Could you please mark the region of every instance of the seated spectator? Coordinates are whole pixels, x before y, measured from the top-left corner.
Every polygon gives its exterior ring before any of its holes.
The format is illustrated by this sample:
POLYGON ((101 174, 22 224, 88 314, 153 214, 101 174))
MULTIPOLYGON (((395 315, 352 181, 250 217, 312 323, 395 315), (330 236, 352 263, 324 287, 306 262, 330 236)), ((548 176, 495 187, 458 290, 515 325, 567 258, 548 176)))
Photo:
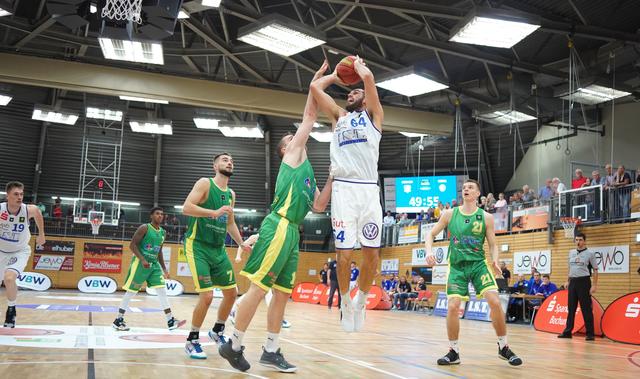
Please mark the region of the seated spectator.
POLYGON ((502 209, 506 209, 507 205, 507 200, 506 202, 504 193, 499 193, 499 199, 497 200, 495 205, 496 211, 501 211, 502 209))
POLYGON ((542 284, 541 275, 540 273, 536 271, 533 275, 533 280, 530 284, 529 290, 528 294, 532 295, 536 295, 539 291, 542 284))
POLYGON ((524 275, 520 274, 519 273, 517 282, 514 283, 513 287, 515 292, 518 293, 526 294, 530 291, 528 291, 529 285, 529 281, 527 280, 526 279, 524 275))
POLYGON ((529 280, 528 281, 528 288, 530 289, 532 286, 535 279, 535 274, 539 274, 538 270, 534 267, 532 267, 531 270, 531 276, 529 280))
POLYGON ((406 299, 408 298, 411 291, 412 290, 411 285, 407 280, 406 276, 402 276, 398 284, 397 285, 396 290, 393 296, 393 304, 396 309, 401 310, 405 310, 406 304, 406 299))
POLYGON ((542 283, 539 287, 537 291, 536 295, 541 295, 545 297, 546 298, 550 295, 558 291, 558 289, 556 285, 550 281, 550 277, 548 274, 544 274, 543 276, 542 274, 542 283))
POLYGON ((409 298, 415 299, 418 297, 419 291, 424 291, 428 288, 423 277, 418 275, 414 289, 409 295, 409 298))
POLYGON ((509 285, 510 280, 511 276, 511 272, 508 269, 505 262, 501 262, 501 269, 503 278, 506 280, 507 285, 509 285))
MULTIPOLYGON (((522 312, 522 305, 523 299, 519 298, 510 298, 507 313, 509 322, 513 322, 523 317, 522 312)), ((518 280, 514 284, 512 288, 514 293, 528 294, 529 282, 525 278, 523 274, 518 275, 518 280)))
POLYGON ((549 178, 545 180, 545 186, 540 189, 539 194, 539 199, 542 201, 549 201, 554 195, 554 190, 552 184, 552 180, 549 178))
POLYGON ((606 184, 606 179, 602 177, 601 176, 599 171, 598 170, 594 170, 592 173, 592 176, 590 185, 599 185, 604 187, 606 184))
POLYGON ((579 168, 575 170, 575 177, 572 181, 572 189, 576 189, 584 187, 589 186, 589 179, 583 175, 583 171, 579 168))

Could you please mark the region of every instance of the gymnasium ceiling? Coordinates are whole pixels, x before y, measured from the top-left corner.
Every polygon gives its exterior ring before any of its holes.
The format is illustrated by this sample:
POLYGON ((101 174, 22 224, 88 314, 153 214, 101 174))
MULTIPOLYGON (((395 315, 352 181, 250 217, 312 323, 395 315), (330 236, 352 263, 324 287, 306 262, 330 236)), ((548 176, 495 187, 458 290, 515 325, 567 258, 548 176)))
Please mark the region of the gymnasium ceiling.
MULTIPOLYGON (((536 98, 531 93, 532 83, 537 85, 540 116, 543 123, 561 117, 562 101, 553 95, 553 88, 568 81, 568 39, 572 39, 581 60, 580 76, 600 79, 611 84, 615 76, 615 86, 640 92, 640 0, 460 0, 409 1, 405 0, 365 0, 355 1, 333 0, 223 0, 220 8, 203 8, 199 0, 183 2, 182 8, 191 14, 189 18, 178 20, 173 36, 162 39, 165 65, 146 65, 104 59, 97 40, 99 33, 98 13, 87 15, 90 24, 74 29, 62 25, 48 14, 46 0, 16 0, 19 12, 14 16, 0 17, 0 52, 41 57, 228 83, 305 94, 313 73, 327 55, 333 67, 345 54, 358 54, 364 58, 376 76, 413 66, 427 71, 446 80, 450 89, 410 98, 379 89, 383 104, 452 115, 456 97, 461 100, 465 128, 473 125, 472 111, 512 100, 519 106, 535 109, 536 98), (451 31, 470 9, 479 6, 527 13, 540 18, 542 27, 509 50, 448 42, 451 31), (328 41, 325 45, 288 57, 283 57, 237 40, 238 29, 274 12, 326 33, 328 41)), ((520 124, 524 146, 535 137, 536 122, 520 124)), ((345 97, 346 88, 331 87, 333 97, 345 97)), ((279 117, 266 117, 269 123, 282 125, 291 123, 279 117)), ((494 170, 493 176, 500 177, 509 174, 494 170)), ((167 107, 164 117, 171 118, 171 109, 167 107)), ((633 101, 633 95, 620 101, 633 101)))

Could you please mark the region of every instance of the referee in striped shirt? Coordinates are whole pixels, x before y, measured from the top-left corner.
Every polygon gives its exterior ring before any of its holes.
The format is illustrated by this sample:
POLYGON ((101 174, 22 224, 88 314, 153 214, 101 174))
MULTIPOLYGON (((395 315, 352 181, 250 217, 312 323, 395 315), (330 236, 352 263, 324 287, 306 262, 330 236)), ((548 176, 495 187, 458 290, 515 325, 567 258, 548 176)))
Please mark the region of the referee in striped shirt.
POLYGON ((570 251, 569 256, 568 301, 568 317, 565 329, 557 338, 572 338, 572 333, 578 302, 580 305, 585 323, 586 331, 586 340, 591 341, 595 340, 594 323, 591 295, 596 292, 598 277, 597 263, 595 253, 586 247, 586 235, 579 231, 575 236, 576 250, 570 251), (593 270, 593 285, 591 279, 591 270, 593 270))

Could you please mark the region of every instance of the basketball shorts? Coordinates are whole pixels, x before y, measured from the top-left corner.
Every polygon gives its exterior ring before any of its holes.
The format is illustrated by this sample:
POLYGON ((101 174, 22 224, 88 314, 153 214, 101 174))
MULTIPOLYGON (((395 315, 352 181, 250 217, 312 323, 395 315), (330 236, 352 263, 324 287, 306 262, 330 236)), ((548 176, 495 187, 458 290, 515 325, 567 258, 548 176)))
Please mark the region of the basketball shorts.
POLYGON ((164 274, 160 263, 156 261, 150 262, 150 268, 145 268, 137 257, 133 256, 129 270, 125 279, 125 284, 123 285, 123 289, 129 292, 137 292, 141 289, 143 284, 146 282, 148 288, 161 288, 165 286, 164 274))
POLYGON ((246 265, 240 274, 247 277, 250 281, 266 291, 272 288, 287 293, 291 293, 293 288, 298 264, 299 250, 299 236, 298 225, 292 224, 287 219, 271 213, 264 220, 259 231, 259 237, 255 245, 246 265))
POLYGON ((195 290, 199 293, 204 292, 211 291, 215 288, 224 289, 236 288, 236 283, 234 271, 224 246, 219 247, 197 241, 188 239, 185 243, 185 253, 195 286, 195 290))
POLYGON ((349 250, 355 248, 358 241, 364 247, 378 248, 381 244, 382 216, 382 208, 380 202, 379 188, 377 184, 370 183, 351 183, 335 179, 333 183, 331 198, 332 221, 336 250, 349 250))
POLYGON ((499 290, 494 276, 486 260, 481 261, 475 261, 463 262, 455 264, 450 264, 446 288, 447 297, 458 297, 464 300, 469 300, 469 288, 468 284, 471 282, 476 292, 478 298, 482 297, 485 292, 491 290, 499 290))
POLYGON ((5 253, 0 250, 0 281, 4 279, 5 271, 10 270, 15 271, 18 276, 22 274, 26 266, 30 256, 31 252, 30 246, 26 246, 26 247, 22 249, 15 252, 9 253, 5 253))

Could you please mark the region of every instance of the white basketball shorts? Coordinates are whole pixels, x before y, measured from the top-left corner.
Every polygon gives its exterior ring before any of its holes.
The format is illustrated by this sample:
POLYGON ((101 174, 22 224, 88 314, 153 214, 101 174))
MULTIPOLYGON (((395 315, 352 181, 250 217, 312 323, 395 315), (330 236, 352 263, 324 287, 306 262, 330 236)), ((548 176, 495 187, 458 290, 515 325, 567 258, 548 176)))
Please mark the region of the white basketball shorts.
POLYGON ((31 252, 30 246, 28 246, 16 252, 9 253, 5 253, 0 251, 0 280, 4 280, 5 270, 11 270, 15 271, 19 275, 21 275, 25 268, 29 259, 31 252))
POLYGON ((336 249, 347 250, 355 248, 358 241, 363 247, 377 248, 381 246, 382 218, 382 208, 380 202, 380 191, 378 185, 374 183, 368 183, 350 182, 346 180, 334 179, 331 198, 332 218, 332 224, 336 249))

